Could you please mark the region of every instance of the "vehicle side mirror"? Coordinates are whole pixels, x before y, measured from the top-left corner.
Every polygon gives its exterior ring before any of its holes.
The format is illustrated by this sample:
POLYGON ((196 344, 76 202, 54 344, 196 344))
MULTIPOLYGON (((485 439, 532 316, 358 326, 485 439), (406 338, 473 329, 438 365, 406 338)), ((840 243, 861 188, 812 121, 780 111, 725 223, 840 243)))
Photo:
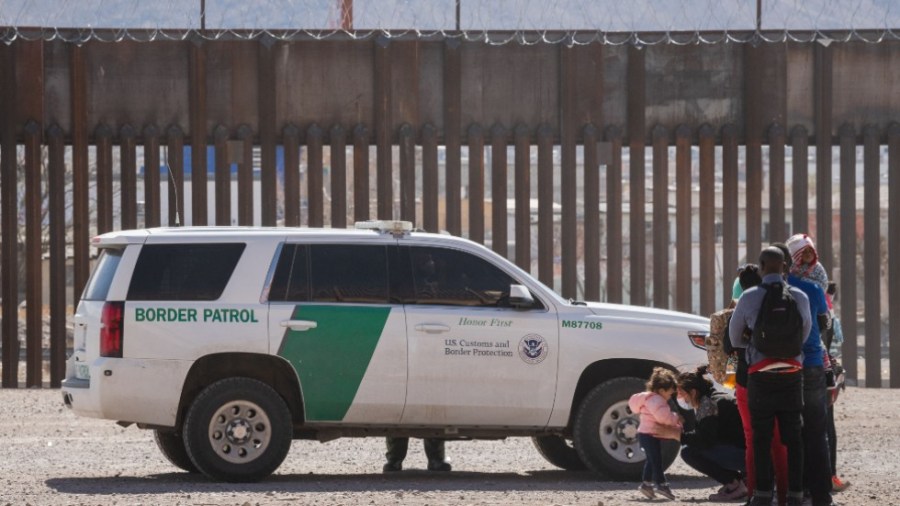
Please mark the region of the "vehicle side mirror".
POLYGON ((530 307, 534 304, 534 300, 528 288, 523 285, 511 284, 510 289, 509 302, 511 306, 519 308, 526 307, 530 307))

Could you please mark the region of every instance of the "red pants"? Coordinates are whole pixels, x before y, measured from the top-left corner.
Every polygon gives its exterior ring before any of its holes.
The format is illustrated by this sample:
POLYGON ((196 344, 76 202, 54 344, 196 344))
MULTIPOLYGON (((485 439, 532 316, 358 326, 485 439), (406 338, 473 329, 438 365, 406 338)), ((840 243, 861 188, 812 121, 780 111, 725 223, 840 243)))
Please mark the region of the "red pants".
MULTIPOLYGON (((735 395, 740 416, 742 421, 745 439, 746 450, 745 455, 746 477, 746 486, 751 497, 755 489, 756 481, 753 447, 753 434, 747 396, 747 389, 739 385, 735 385, 735 395)), ((786 504, 786 496, 788 488, 787 451, 785 446, 781 442, 779 427, 775 423, 771 448, 773 466, 776 474, 776 486, 779 506, 786 504)))

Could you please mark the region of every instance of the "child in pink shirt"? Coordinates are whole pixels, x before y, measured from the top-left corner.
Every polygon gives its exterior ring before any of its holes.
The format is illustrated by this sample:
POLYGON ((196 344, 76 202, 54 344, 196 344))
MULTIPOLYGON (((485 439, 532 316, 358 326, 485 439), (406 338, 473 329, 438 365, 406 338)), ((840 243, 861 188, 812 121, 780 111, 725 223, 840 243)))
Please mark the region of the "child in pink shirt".
POLYGON ((663 469, 661 445, 663 439, 680 439, 682 424, 680 416, 671 410, 668 402, 676 391, 677 385, 674 373, 662 367, 656 367, 646 385, 646 391, 635 394, 629 399, 629 409, 640 417, 640 424, 638 430, 638 439, 646 457, 641 485, 639 491, 652 500, 658 494, 671 500, 675 498, 667 482, 663 469))

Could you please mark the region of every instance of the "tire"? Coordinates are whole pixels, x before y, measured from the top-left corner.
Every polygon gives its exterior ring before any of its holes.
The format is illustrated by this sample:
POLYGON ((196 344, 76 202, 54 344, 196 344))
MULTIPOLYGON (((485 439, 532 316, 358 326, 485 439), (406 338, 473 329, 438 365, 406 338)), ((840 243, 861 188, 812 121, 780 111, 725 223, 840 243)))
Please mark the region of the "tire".
POLYGON ((541 436, 537 437, 532 437, 532 442, 542 457, 555 466, 567 471, 583 471, 587 469, 585 465, 581 460, 577 452, 570 442, 564 438, 559 436, 541 436))
POLYGON ((154 439, 163 456, 172 464, 178 468, 191 473, 199 473, 199 471, 190 458, 185 447, 183 438, 177 433, 173 431, 154 430, 154 439))
POLYGON ((212 479, 231 482, 252 482, 265 478, 278 468, 288 453, 292 437, 292 421, 290 412, 284 400, 269 386, 259 381, 246 378, 229 378, 217 382, 202 390, 188 410, 183 430, 185 447, 191 460, 202 473, 212 479))
MULTIPOLYGON (((584 398, 578 408, 573 430, 574 446, 579 456, 588 469, 603 474, 612 479, 626 481, 640 481, 645 458, 639 446, 637 435, 639 419, 628 407, 628 401, 631 395, 645 389, 645 380, 633 377, 622 377, 606 381, 592 389, 584 398)), ((673 440, 665 440, 662 445, 663 468, 667 469, 674 461, 680 448, 678 442, 673 440)))

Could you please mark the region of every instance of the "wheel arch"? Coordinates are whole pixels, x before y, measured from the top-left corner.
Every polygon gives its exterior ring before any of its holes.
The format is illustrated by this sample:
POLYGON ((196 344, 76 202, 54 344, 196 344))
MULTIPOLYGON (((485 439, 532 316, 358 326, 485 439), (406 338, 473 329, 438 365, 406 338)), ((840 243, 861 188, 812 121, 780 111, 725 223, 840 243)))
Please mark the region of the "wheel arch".
POLYGON ((294 423, 300 422, 304 419, 302 396, 298 377, 292 366, 282 358, 270 355, 249 353, 218 353, 204 356, 196 361, 189 371, 182 389, 176 420, 176 428, 182 427, 186 413, 191 403, 204 388, 219 380, 234 377, 244 377, 260 381, 270 386, 283 398, 289 409, 294 423))
POLYGON ((668 364, 646 359, 609 359, 595 362, 586 367, 579 378, 572 401, 566 430, 570 433, 573 427, 578 407, 587 394, 595 387, 606 381, 619 377, 635 377, 645 379, 649 378, 655 367, 663 367, 677 373, 677 369, 668 364))

